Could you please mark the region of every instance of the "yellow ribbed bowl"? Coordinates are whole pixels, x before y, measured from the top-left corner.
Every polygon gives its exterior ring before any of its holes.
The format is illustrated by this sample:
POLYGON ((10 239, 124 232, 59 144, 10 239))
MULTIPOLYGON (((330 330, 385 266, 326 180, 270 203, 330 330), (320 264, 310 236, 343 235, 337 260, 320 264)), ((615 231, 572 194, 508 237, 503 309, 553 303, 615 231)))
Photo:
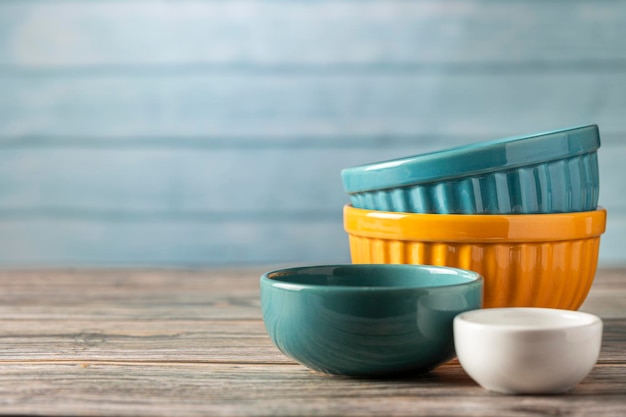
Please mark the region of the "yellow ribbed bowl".
POLYGON ((352 263, 380 263, 423 264, 448 266, 477 271, 485 278, 484 307, 540 307, 576 310, 582 305, 592 284, 597 266, 600 238, 606 227, 606 210, 602 208, 592 211, 570 213, 515 215, 478 215, 422 214, 375 211, 344 206, 344 227, 349 236, 352 263))

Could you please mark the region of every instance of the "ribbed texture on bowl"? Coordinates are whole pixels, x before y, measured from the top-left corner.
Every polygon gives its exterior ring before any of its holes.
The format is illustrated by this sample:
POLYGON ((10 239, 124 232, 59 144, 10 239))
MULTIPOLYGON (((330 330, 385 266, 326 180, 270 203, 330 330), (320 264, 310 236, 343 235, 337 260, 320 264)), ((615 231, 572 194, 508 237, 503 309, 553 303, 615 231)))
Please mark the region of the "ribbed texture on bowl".
POLYGON ((597 266, 600 237, 552 242, 528 243, 463 243, 421 242, 372 238, 349 234, 350 250, 353 263, 387 263, 440 265, 472 270, 481 274, 485 278, 484 297, 484 307, 540 307, 576 310, 582 305, 592 284, 597 266))
POLYGON ((533 166, 445 181, 349 194, 353 207, 374 210, 420 213, 461 214, 520 214, 592 211, 597 207, 599 192, 599 180, 597 152, 592 152, 571 158, 558 160, 533 166))

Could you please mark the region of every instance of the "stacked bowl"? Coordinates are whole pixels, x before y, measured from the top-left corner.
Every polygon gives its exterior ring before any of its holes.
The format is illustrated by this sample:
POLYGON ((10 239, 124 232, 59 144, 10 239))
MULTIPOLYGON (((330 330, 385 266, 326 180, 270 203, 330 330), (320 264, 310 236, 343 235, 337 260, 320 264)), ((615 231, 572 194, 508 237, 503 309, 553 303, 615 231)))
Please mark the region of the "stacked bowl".
POLYGON ((344 227, 349 236, 352 263, 424 264, 454 267, 476 271, 484 277, 484 307, 543 307, 576 310, 582 304, 592 284, 597 265, 600 237, 605 230, 606 210, 598 206, 599 179, 597 153, 601 141, 596 124, 530 135, 496 140, 425 154, 344 169, 341 174, 345 191, 349 194, 351 204, 344 207, 344 227))

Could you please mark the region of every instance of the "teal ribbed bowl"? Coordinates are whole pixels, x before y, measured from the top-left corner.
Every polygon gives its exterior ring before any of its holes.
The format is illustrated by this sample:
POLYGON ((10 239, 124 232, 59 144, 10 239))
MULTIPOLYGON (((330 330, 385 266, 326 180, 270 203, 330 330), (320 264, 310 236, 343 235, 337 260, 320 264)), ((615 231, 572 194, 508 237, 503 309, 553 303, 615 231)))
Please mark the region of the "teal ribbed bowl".
POLYGON ((353 207, 371 210, 420 213, 461 214, 531 214, 586 211, 596 210, 599 193, 599 179, 597 149, 601 146, 598 128, 595 124, 543 133, 484 142, 431 153, 344 169, 341 173, 344 189, 349 195, 353 207))
POLYGON ((477 273, 454 268, 416 265, 366 265, 360 264, 301 267, 268 272, 260 278, 261 302, 264 322, 268 333, 275 345, 286 355, 313 370, 331 374, 358 376, 379 376, 410 373, 425 372, 454 357, 452 326, 454 317, 459 313, 482 307, 483 278, 477 273))

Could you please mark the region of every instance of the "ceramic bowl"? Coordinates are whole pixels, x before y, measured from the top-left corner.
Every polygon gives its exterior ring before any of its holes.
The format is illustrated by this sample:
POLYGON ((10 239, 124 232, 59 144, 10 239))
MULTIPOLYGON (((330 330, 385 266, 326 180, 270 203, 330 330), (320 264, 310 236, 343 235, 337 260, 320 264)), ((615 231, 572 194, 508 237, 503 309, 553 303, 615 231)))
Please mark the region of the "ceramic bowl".
POLYGON ((407 373, 425 372, 454 357, 452 326, 453 318, 461 312, 481 307, 483 278, 474 272, 442 267, 405 265, 337 265, 304 267, 280 270, 264 274, 260 280, 263 317, 267 332, 276 346, 286 355, 315 371, 352 376, 380 376, 407 373))
POLYGON ((462 313, 454 319, 454 336, 457 355, 462 367, 475 381, 488 390, 502 393, 523 394, 549 394, 560 393, 570 390, 592 370, 599 356, 602 334, 602 322, 598 317, 586 313, 552 309, 528 308, 503 308, 479 310, 462 313))
POLYGON ((349 193, 351 203, 354 207, 374 210, 425 213, 493 214, 550 213, 595 210, 598 201, 599 185, 597 150, 601 144, 597 125, 590 125, 532 135, 509 138, 469 145, 436 152, 344 169, 341 174, 345 191, 349 193))
POLYGON ((606 211, 602 208, 587 212, 523 215, 455 215, 400 213, 366 210, 345 206, 344 211, 344 226, 349 235, 350 250, 353 263, 429 264, 454 267, 476 271, 485 278, 484 307, 539 307, 577 309, 585 299, 595 276, 601 235, 606 229, 606 211))

